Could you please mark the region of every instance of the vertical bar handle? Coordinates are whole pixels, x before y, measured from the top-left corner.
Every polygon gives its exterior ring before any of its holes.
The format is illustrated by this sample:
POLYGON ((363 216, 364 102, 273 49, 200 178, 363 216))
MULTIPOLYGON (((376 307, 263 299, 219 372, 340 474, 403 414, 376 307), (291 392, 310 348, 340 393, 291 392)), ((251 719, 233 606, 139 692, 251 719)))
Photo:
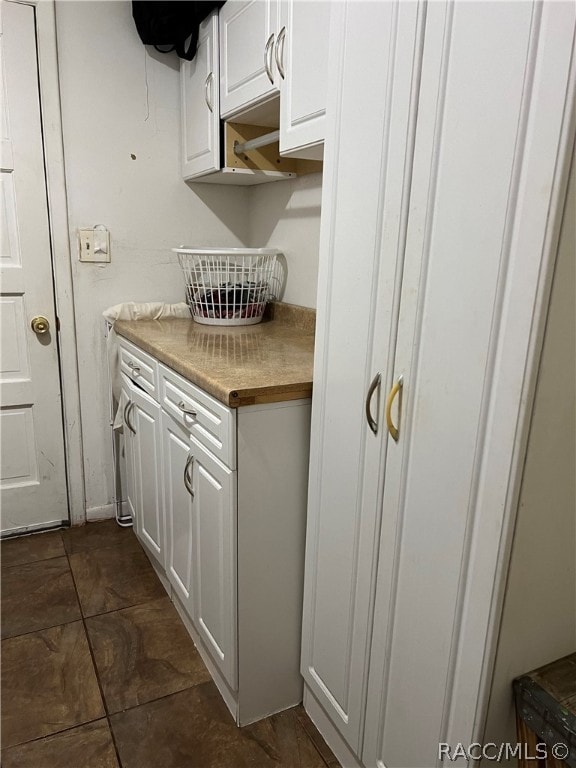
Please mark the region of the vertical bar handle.
POLYGON ((399 438, 399 431, 400 421, 398 427, 395 426, 392 420, 391 411, 393 403, 397 395, 400 393, 400 398, 399 403, 401 408, 401 396, 403 385, 403 377, 401 374, 387 396, 386 409, 385 409, 387 428, 392 438, 397 442, 399 438))
POLYGON ((371 401, 375 391, 380 388, 381 380, 381 375, 379 372, 372 381, 368 390, 365 403, 365 411, 368 424, 375 436, 378 432, 378 422, 372 417, 371 408, 371 401))
POLYGON ((129 401, 125 407, 124 412, 124 421, 127 426, 132 433, 136 435, 136 432, 130 421, 130 414, 135 404, 133 401, 129 401))
POLYGON ((190 475, 190 469, 192 465, 194 460, 194 456, 190 453, 186 461, 184 469, 184 473, 183 477, 185 486, 192 499, 194 499, 194 491, 192 487, 190 475))
POLYGON ((266 73, 271 83, 274 84, 274 79, 271 67, 271 50, 274 43, 274 38, 275 36, 273 32, 269 38, 266 44, 264 52, 264 61, 266 73))
POLYGON ((282 79, 285 79, 284 58, 284 53, 286 32, 286 28, 284 25, 278 35, 275 48, 275 57, 277 68, 282 79))
POLYGON ((212 71, 207 75, 205 82, 205 100, 210 112, 213 112, 213 83, 214 75, 212 71))

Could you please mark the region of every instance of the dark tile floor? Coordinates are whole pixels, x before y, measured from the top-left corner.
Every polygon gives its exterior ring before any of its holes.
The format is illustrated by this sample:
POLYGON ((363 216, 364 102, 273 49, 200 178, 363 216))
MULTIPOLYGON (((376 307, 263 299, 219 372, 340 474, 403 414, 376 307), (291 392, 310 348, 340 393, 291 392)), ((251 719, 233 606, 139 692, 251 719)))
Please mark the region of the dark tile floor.
POLYGON ((339 765, 301 706, 238 730, 181 621, 132 531, 108 521, 79 528, 12 539, 1 543, 1 594, 2 663, 1 678, 1 759, 3 768, 325 768, 339 765))

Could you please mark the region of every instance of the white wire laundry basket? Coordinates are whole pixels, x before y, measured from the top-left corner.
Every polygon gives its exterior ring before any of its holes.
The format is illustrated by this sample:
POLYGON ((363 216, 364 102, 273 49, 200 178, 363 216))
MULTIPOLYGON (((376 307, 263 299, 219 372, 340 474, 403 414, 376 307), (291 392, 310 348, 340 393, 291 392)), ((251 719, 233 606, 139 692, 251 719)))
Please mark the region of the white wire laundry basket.
POLYGON ((208 325, 248 325, 260 322, 268 301, 274 298, 275 267, 279 252, 275 249, 250 249, 190 248, 180 247, 173 250, 178 256, 185 280, 186 298, 193 318, 196 322, 208 325))

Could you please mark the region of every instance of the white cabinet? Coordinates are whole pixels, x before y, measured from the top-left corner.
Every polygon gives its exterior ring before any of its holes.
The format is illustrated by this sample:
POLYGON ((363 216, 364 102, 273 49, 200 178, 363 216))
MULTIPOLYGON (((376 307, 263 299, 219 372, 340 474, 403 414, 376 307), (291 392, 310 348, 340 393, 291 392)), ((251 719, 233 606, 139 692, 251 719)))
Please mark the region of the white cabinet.
POLYGON ((216 459, 195 439, 191 437, 190 460, 190 485, 193 496, 192 511, 192 553, 194 594, 192 619, 211 655, 231 689, 237 691, 236 634, 236 575, 237 571, 236 554, 236 474, 216 459))
POLYGON ((132 518, 135 531, 138 525, 138 521, 136 501, 135 464, 135 458, 134 429, 130 420, 130 411, 133 407, 133 402, 131 397, 133 386, 126 376, 122 374, 122 405, 123 411, 122 415, 125 470, 126 486, 124 496, 128 509, 128 513, 132 518))
POLYGON ((190 492, 189 477, 189 467, 191 451, 189 431, 178 423, 164 411, 162 411, 163 464, 164 468, 164 506, 166 533, 166 574, 171 585, 188 614, 192 615, 193 611, 193 499, 190 492))
POLYGON ((196 630, 204 642, 215 664, 232 690, 237 690, 236 633, 236 473, 228 469, 191 436, 189 431, 164 410, 162 418, 164 476, 164 507, 167 537, 166 572, 169 581, 183 607, 192 620, 196 630))
POLYGON ((334 40, 328 108, 335 114, 325 167, 308 518, 302 670, 305 680, 305 706, 343 765, 392 766, 437 765, 439 742, 470 744, 481 740, 491 660, 523 456, 531 389, 538 363, 539 329, 546 314, 546 282, 550 273, 555 217, 563 206, 558 190, 570 140, 566 122, 572 43, 576 25, 574 8, 567 5, 348 2, 334 5, 333 12, 342 15, 342 34, 334 40), (386 397, 401 376, 403 385, 393 402, 386 397), (386 428, 386 416, 400 429, 397 441, 386 428))
POLYGON ((183 179, 188 180, 218 170, 220 166, 220 122, 219 89, 218 20, 218 13, 215 11, 202 22, 199 29, 198 48, 193 61, 181 60, 180 69, 181 104, 181 158, 183 179))
POLYGON ((242 726, 302 701, 302 679, 299 672, 310 417, 310 400, 297 400, 231 409, 122 337, 120 348, 125 407, 125 454, 129 496, 133 495, 135 533, 152 557, 172 598, 236 722, 242 726))
POLYGON ((280 25, 275 48, 275 62, 280 81, 280 154, 288 156, 318 160, 322 159, 325 133, 326 94, 328 81, 328 53, 331 7, 329 0, 280 0, 280 25))
POLYGON ((164 563, 164 525, 161 498, 161 486, 162 478, 157 471, 161 455, 160 436, 160 409, 158 404, 140 388, 123 375, 122 382, 125 403, 123 416, 124 428, 124 446, 126 477, 126 500, 129 512, 133 519, 135 532, 152 557, 163 567, 164 563))
POLYGON ((276 37, 278 30, 278 3, 274 0, 228 0, 220 10, 220 115, 225 119, 271 97, 279 91, 279 77, 276 71, 274 59, 276 37))
POLYGON ((134 465, 134 491, 137 528, 137 533, 141 542, 160 565, 164 568, 164 520, 161 495, 162 483, 162 476, 158 469, 161 465, 161 447, 160 406, 152 398, 137 387, 133 386, 131 394, 132 404, 129 415, 130 424, 134 431, 132 438, 134 465))

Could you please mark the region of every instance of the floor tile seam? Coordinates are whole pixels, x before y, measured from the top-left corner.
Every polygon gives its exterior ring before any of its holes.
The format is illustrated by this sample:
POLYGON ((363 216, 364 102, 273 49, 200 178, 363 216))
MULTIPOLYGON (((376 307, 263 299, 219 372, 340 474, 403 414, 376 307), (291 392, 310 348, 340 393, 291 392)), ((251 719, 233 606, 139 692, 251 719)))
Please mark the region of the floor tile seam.
POLYGON ((116 608, 106 611, 102 611, 98 613, 86 615, 82 612, 82 616, 86 619, 90 619, 99 617, 123 611, 150 603, 163 598, 163 596, 159 597, 153 598, 147 598, 142 601, 135 602, 120 608, 116 608))
POLYGON ((43 558, 37 558, 14 564, 10 565, 1 564, 0 571, 2 571, 13 568, 21 567, 26 565, 30 565, 60 558, 64 557, 68 554, 64 551, 64 553, 62 554, 52 556, 43 558))
POLYGON ((8 750, 48 739, 90 724, 105 720, 107 720, 107 715, 102 715, 99 717, 95 718, 78 723, 47 734, 7 746, 3 746, 0 751, 4 752, 8 750))
POLYGON ((3 575, 6 571, 11 571, 14 569, 19 569, 30 566, 39 565, 52 561, 56 560, 65 559, 69 570, 70 570, 70 565, 65 552, 64 554, 48 558, 34 560, 26 563, 21 563, 14 565, 2 566, 1 571, 3 575))
MULTIPOLYGON (((215 684, 212 678, 209 680, 192 684, 173 692, 165 694, 123 709, 116 712, 111 712, 107 715, 110 719, 118 716, 149 705, 151 704, 180 694, 202 685, 211 684, 215 684)), ((241 729, 241 727, 236 725, 236 724, 232 717, 235 727, 241 729)))
POLYGON ((89 633, 86 624, 86 617, 84 617, 81 603, 74 574, 70 565, 74 585, 81 613, 81 618, 84 634, 92 663, 95 676, 99 692, 101 697, 101 701, 104 712, 104 717, 108 717, 108 709, 102 685, 91 642, 89 633))
POLYGON ((82 616, 81 611, 77 618, 43 627, 28 631, 0 638, 2 643, 7 640, 12 640, 16 638, 23 637, 46 631, 48 630, 82 621, 82 616))
POLYGON ((123 765, 119 749, 116 739, 116 736, 113 729, 109 714, 107 714, 106 719, 108 727, 112 741, 116 756, 119 768, 122 768, 122 764, 123 765))

